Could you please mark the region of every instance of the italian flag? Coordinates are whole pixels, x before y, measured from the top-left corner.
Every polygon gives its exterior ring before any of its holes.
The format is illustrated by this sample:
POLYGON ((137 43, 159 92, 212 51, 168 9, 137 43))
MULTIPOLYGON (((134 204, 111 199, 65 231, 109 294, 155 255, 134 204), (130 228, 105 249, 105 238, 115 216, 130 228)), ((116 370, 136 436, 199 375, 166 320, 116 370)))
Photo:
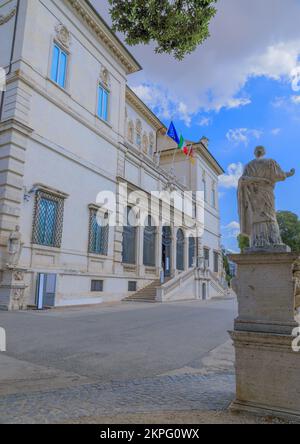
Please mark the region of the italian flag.
POLYGON ((183 153, 185 155, 190 158, 191 163, 193 164, 195 163, 193 147, 191 146, 189 149, 188 147, 185 141, 185 140, 181 134, 180 140, 178 145, 178 149, 180 149, 183 153))

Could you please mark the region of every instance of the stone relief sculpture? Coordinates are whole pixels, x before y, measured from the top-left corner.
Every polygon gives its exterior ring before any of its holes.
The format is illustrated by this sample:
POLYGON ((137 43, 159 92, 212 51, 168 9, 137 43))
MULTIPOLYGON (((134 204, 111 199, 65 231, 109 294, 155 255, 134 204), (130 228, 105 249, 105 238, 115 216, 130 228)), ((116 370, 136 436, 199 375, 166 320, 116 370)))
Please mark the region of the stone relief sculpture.
POLYGON ((264 158, 266 151, 264 147, 260 146, 255 149, 255 159, 245 166, 243 176, 239 179, 238 194, 238 198, 241 233, 250 238, 250 248, 253 249, 288 251, 288 247, 283 244, 276 216, 274 188, 277 182, 284 181, 295 174, 294 168, 289 172, 284 172, 275 160, 264 158))
POLYGON ((71 37, 70 33, 66 27, 64 25, 60 24, 58 25, 57 25, 55 29, 56 31, 56 37, 59 42, 66 48, 68 49, 70 45, 71 41, 71 37))
POLYGON ((18 225, 15 227, 15 231, 11 232, 10 236, 9 236, 7 248, 8 252, 8 266, 13 267, 17 266, 19 261, 22 250, 23 245, 22 240, 22 236, 20 232, 20 228, 18 225))

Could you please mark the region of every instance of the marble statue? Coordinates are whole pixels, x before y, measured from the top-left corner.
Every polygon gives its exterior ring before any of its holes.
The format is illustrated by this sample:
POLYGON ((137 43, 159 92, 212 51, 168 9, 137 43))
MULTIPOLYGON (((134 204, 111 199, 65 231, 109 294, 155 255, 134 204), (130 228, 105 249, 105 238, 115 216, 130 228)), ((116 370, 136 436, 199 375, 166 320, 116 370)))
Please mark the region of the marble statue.
POLYGON ((13 267, 17 266, 19 261, 22 250, 23 244, 21 240, 22 236, 20 232, 20 228, 18 225, 15 227, 15 231, 11 232, 10 237, 9 235, 7 250, 8 248, 8 264, 6 265, 13 267))
POLYGON ((288 249, 283 243, 281 237, 276 215, 274 190, 277 182, 284 181, 295 174, 294 168, 289 172, 284 172, 275 160, 271 159, 265 158, 266 151, 264 147, 260 146, 255 149, 255 159, 245 166, 243 176, 239 179, 238 194, 238 198, 241 233, 249 237, 251 249, 273 249, 277 248, 288 249))

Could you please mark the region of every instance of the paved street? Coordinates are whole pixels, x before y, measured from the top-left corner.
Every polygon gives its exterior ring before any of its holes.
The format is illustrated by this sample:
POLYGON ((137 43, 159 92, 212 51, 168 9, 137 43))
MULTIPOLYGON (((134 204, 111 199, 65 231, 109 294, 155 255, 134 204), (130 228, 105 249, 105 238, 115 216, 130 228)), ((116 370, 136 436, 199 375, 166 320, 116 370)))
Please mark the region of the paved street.
POLYGON ((215 300, 203 302, 185 302, 162 305, 134 304, 122 304, 104 307, 82 308, 37 312, 0 313, 0 326, 5 328, 7 333, 7 353, 0 355, 0 422, 59 422, 97 415, 183 410, 218 410, 226 408, 234 395, 233 355, 227 331, 231 329, 236 310, 234 300, 215 300))

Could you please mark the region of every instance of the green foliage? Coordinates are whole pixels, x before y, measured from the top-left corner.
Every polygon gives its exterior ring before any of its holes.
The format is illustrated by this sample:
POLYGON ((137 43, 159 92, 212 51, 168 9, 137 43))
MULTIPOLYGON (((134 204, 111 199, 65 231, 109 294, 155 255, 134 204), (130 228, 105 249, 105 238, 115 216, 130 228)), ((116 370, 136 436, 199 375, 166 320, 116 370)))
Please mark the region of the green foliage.
POLYGON ((239 234, 237 238, 239 247, 242 253, 243 253, 246 247, 247 249, 250 245, 250 241, 248 237, 242 234, 239 234))
POLYGON ((152 41, 156 42, 156 52, 172 54, 176 59, 181 60, 188 54, 194 51, 198 45, 204 42, 209 36, 209 23, 216 13, 214 5, 217 0, 108 0, 111 6, 110 11, 114 30, 125 34, 125 40, 129 45, 144 44, 148 44, 152 41))
POLYGON ((277 218, 283 242, 287 245, 290 246, 293 252, 300 253, 300 221, 297 215, 291 212, 287 211, 277 211, 277 218))
POLYGON ((229 262, 226 252, 223 249, 222 255, 223 253, 223 264, 226 274, 226 279, 229 284, 232 278, 232 277, 230 269, 229 262))

